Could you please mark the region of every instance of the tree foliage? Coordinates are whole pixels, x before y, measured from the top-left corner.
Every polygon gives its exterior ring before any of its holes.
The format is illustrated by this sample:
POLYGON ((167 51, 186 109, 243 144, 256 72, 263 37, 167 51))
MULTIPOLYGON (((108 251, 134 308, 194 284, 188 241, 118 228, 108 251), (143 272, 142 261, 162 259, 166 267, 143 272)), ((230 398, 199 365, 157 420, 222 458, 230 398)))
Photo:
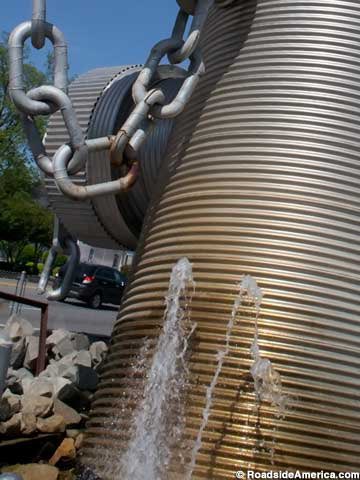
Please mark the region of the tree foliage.
MULTIPOLYGON (((35 193, 39 187, 41 182, 37 169, 33 165, 27 146, 22 129, 20 116, 9 98, 8 63, 5 35, 0 43, 0 249, 5 255, 8 262, 14 265, 18 262, 26 245, 30 243, 34 245, 34 261, 36 262, 45 246, 49 245, 51 239, 52 217, 51 213, 39 204, 35 198, 35 193)), ((46 83, 46 75, 33 66, 26 57, 24 65, 24 79, 27 89, 46 83)), ((38 125, 39 129, 44 129, 46 120, 40 119, 38 125)))

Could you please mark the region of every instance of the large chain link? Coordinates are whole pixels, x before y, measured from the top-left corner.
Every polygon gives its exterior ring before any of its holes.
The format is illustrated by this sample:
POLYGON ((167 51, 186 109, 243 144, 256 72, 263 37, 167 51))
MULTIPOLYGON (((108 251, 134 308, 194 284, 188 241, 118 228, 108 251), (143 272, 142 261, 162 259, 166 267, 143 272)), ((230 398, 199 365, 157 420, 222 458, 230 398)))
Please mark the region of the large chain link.
POLYGON ((28 141, 38 167, 49 176, 53 176, 60 190, 73 199, 81 200, 107 194, 115 194, 128 190, 135 182, 139 174, 139 166, 137 162, 137 153, 146 139, 149 128, 157 118, 174 118, 182 112, 189 101, 205 69, 199 48, 199 40, 202 27, 212 0, 191 0, 193 19, 188 37, 183 39, 190 16, 189 9, 180 7, 171 37, 157 43, 153 48, 145 64, 133 86, 133 95, 135 106, 127 119, 115 136, 86 140, 76 116, 72 103, 67 93, 67 72, 68 68, 67 47, 63 34, 58 28, 46 20, 46 0, 33 0, 33 9, 32 20, 21 24, 13 30, 9 38, 9 91, 13 101, 20 113, 28 141), (24 61, 24 44, 30 36, 34 48, 43 49, 46 37, 51 41, 54 51, 54 85, 41 86, 26 92, 23 79, 24 61), (127 161, 128 173, 117 180, 89 186, 80 186, 73 183, 70 176, 85 167, 89 152, 109 149, 112 163, 120 165, 127 161), (61 146, 52 159, 48 156, 35 123, 35 116, 52 114, 60 109, 69 137, 69 143, 61 146), (160 88, 151 89, 151 85, 161 68, 160 63, 166 55, 171 65, 175 65, 190 60, 185 79, 176 96, 169 104, 165 104, 165 96, 160 88))

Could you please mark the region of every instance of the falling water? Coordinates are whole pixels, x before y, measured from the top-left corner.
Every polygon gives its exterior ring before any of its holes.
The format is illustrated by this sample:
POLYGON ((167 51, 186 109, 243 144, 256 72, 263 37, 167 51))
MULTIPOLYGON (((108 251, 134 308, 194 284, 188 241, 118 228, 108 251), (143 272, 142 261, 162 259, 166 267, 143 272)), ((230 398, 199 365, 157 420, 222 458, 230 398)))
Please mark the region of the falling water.
POLYGON ((244 297, 246 296, 253 299, 258 312, 260 309, 262 294, 261 290, 257 286, 256 281, 249 276, 244 276, 240 284, 240 288, 239 293, 234 302, 231 315, 227 327, 225 338, 225 346, 219 350, 216 357, 217 365, 212 381, 206 391, 206 401, 202 416, 202 420, 198 434, 192 450, 191 459, 187 475, 187 479, 191 479, 196 462, 196 458, 202 444, 202 436, 208 422, 213 399, 213 393, 223 366, 224 360, 229 353, 231 335, 239 308, 242 304, 244 297))
POLYGON ((254 381, 254 388, 258 404, 264 401, 269 402, 276 407, 278 416, 284 415, 288 400, 288 397, 282 393, 282 387, 281 376, 274 368, 270 360, 262 357, 260 353, 258 320, 262 301, 262 292, 253 278, 247 275, 244 279, 246 285, 246 289, 248 297, 253 300, 256 308, 255 329, 254 339, 251 346, 250 350, 253 361, 250 371, 254 381))
POLYGON ((168 471, 173 453, 173 447, 181 440, 184 421, 182 394, 187 383, 187 371, 185 363, 185 355, 188 344, 188 339, 195 327, 193 324, 190 333, 186 333, 186 313, 181 304, 181 299, 186 296, 189 284, 194 285, 192 274, 192 266, 187 259, 183 258, 177 262, 172 271, 168 293, 165 300, 166 304, 163 329, 158 342, 144 389, 143 399, 135 413, 133 430, 127 450, 122 456, 112 478, 138 480, 160 480, 168 478, 168 471))
POLYGON ((187 476, 187 480, 190 480, 196 463, 196 458, 202 444, 202 436, 208 422, 213 399, 213 394, 220 374, 222 369, 225 357, 229 354, 231 334, 235 323, 237 314, 240 307, 245 302, 254 304, 256 312, 254 340, 251 347, 251 354, 253 359, 253 363, 250 371, 254 381, 254 388, 257 400, 257 406, 262 401, 269 401, 281 411, 285 410, 286 398, 282 393, 281 379, 279 374, 274 369, 270 360, 261 357, 259 346, 258 321, 263 295, 261 288, 257 286, 257 281, 248 275, 244 275, 239 286, 239 293, 235 299, 233 306, 232 311, 227 327, 224 347, 219 350, 216 357, 217 365, 212 381, 206 391, 206 401, 202 416, 202 420, 198 434, 192 450, 191 459, 188 470, 187 476))

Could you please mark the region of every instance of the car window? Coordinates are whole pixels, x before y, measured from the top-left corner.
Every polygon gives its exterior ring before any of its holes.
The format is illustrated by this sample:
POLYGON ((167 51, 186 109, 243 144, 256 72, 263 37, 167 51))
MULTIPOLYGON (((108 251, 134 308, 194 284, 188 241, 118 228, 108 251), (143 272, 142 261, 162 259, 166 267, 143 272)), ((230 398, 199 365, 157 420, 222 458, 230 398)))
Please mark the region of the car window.
POLYGON ((103 279, 115 281, 115 277, 112 271, 112 270, 104 268, 99 268, 96 273, 96 276, 101 278, 103 279))
POLYGON ((119 271, 114 271, 115 277, 116 278, 116 282, 120 284, 124 284, 125 282, 125 277, 118 272, 119 271))

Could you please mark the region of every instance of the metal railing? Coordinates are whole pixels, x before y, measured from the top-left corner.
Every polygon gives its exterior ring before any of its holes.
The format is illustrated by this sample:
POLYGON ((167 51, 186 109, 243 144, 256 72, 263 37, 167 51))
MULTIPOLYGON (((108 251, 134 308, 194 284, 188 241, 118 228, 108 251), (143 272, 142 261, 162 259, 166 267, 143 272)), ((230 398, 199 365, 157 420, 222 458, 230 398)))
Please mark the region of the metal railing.
MULTIPOLYGON (((20 276, 17 280, 16 286, 15 289, 15 295, 22 297, 26 296, 25 295, 26 288, 27 282, 27 276, 25 271, 23 271, 20 276)), ((18 302, 19 303, 12 302, 10 306, 10 315, 14 314, 12 313, 20 314, 22 309, 22 305, 18 302)))

